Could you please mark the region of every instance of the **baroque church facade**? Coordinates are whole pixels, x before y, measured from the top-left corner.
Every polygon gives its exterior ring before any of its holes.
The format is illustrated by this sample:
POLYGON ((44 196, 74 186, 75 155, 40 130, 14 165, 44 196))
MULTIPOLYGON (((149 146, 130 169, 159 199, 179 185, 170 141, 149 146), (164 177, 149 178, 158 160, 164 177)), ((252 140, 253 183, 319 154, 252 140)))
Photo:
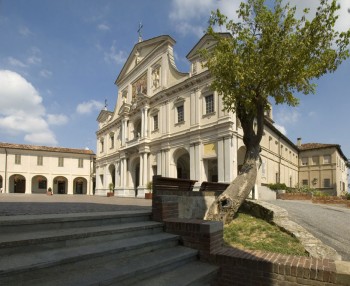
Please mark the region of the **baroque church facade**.
MULTIPOLYGON (((203 48, 209 48, 216 43, 207 34, 198 42, 188 54, 187 58, 191 65, 190 73, 179 72, 175 65, 173 47, 176 41, 169 36, 165 35, 139 42, 135 45, 115 82, 118 89, 118 97, 114 111, 102 110, 97 119, 98 123, 96 161, 96 195, 105 195, 112 183, 117 196, 144 197, 148 184, 154 175, 197 180, 196 190, 203 181, 222 182, 230 182, 236 177, 244 159, 245 149, 242 138, 243 132, 238 119, 234 113, 223 110, 222 100, 218 93, 210 88, 212 80, 209 71, 202 67, 197 51, 203 48)), ((261 143, 262 149, 262 163, 256 185, 255 197, 259 197, 260 190, 269 183, 280 182, 292 187, 298 183, 298 147, 273 126, 272 114, 266 114, 265 132, 261 143)))

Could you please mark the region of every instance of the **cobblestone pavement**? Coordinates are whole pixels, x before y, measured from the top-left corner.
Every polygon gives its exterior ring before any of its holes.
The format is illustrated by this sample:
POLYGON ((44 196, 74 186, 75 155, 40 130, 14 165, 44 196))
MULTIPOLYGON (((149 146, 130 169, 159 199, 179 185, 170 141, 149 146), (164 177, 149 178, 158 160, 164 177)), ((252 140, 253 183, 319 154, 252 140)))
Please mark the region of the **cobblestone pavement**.
POLYGON ((125 210, 151 210, 151 200, 140 199, 136 198, 105 197, 80 195, 56 195, 50 196, 39 194, 0 194, 0 216, 25 215, 51 214, 64 213, 102 212, 125 210))

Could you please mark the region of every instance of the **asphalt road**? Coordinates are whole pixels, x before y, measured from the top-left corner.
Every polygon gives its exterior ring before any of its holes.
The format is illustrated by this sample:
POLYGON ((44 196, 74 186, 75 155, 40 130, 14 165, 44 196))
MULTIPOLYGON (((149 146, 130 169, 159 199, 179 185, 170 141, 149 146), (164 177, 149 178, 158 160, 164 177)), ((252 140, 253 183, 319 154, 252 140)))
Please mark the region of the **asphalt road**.
POLYGON ((350 261, 350 208, 316 204, 306 201, 295 201, 277 200, 268 202, 283 208, 288 211, 289 218, 303 227, 320 240, 327 245, 334 248, 342 257, 343 260, 350 261))

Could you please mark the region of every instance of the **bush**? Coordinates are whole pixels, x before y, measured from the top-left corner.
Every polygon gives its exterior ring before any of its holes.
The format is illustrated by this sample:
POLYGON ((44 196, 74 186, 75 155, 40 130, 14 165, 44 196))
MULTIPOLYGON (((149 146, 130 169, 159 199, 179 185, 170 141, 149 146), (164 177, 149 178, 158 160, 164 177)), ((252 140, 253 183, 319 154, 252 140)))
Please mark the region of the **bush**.
POLYGON ((288 191, 290 189, 285 185, 287 184, 281 183, 277 183, 273 184, 269 184, 268 186, 271 190, 276 191, 280 190, 284 190, 288 191))
POLYGON ((315 191, 314 193, 313 191, 313 196, 318 197, 325 197, 329 195, 321 191, 315 191))
POLYGON ((292 190, 291 188, 289 192, 300 193, 309 193, 314 194, 312 193, 316 192, 316 189, 315 189, 311 187, 299 184, 297 184, 292 190))

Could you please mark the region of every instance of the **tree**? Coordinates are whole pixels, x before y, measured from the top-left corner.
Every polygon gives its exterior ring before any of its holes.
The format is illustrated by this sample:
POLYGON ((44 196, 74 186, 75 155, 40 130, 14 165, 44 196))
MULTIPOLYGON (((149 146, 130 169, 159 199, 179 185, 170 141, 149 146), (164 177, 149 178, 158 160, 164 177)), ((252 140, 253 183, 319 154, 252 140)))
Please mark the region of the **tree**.
POLYGON ((204 66, 207 67, 213 77, 212 88, 218 92, 222 97, 225 110, 235 112, 244 132, 243 139, 246 149, 244 163, 238 175, 221 196, 218 197, 209 209, 206 215, 207 220, 221 220, 226 223, 230 222, 240 206, 247 197, 254 186, 260 161, 260 142, 263 134, 265 113, 270 110, 269 99, 277 104, 286 104, 290 106, 298 106, 299 100, 293 93, 309 94, 315 92, 316 84, 311 80, 316 79, 329 72, 334 72, 341 63, 349 57, 349 45, 350 31, 340 33, 333 28, 337 19, 336 12, 339 8, 335 0, 330 2, 322 0, 313 19, 308 21, 309 9, 305 9, 300 20, 295 16, 297 8, 282 4, 282 0, 275 0, 272 8, 267 7, 264 0, 249 0, 245 3, 241 3, 238 13, 238 22, 229 19, 218 10, 211 15, 207 32, 216 40, 216 45, 210 49, 204 49, 200 51, 204 66), (225 27, 230 35, 214 32, 216 26, 225 27))

